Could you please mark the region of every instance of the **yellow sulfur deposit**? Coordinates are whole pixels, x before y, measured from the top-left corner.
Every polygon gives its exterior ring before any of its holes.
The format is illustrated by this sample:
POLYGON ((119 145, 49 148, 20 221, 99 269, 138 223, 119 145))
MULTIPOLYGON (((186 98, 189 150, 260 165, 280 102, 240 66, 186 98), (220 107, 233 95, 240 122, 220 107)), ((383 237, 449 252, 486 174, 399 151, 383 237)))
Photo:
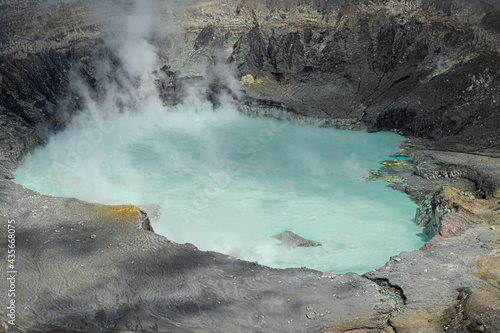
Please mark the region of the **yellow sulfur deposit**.
POLYGON ((101 215, 106 219, 111 220, 123 222, 130 221, 136 221, 139 217, 139 210, 136 206, 128 205, 120 205, 116 206, 95 206, 91 208, 96 214, 101 215))
POLYGON ((253 75, 249 74, 242 77, 241 80, 242 85, 250 85, 254 83, 255 81, 253 75))

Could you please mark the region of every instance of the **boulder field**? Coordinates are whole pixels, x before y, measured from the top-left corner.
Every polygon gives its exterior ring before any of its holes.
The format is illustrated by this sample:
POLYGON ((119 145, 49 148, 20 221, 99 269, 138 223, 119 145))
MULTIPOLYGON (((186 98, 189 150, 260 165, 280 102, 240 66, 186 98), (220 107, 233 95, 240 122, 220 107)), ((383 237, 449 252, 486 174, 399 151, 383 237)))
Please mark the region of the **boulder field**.
MULTIPOLYGON (((409 138, 399 154, 408 158, 399 162, 385 161, 371 177, 388 180, 393 188, 408 193, 417 204, 416 222, 423 226, 431 239, 420 250, 393 255, 385 266, 362 275, 352 273, 337 275, 306 269, 274 269, 218 253, 199 251, 194 244, 178 244, 153 232, 145 211, 132 205, 109 206, 40 194, 16 184, 12 175, 25 156, 62 128, 83 105, 71 85, 75 74, 96 92, 104 81, 100 65, 105 58, 112 69, 125 65, 110 49, 108 23, 120 20, 130 2, 0 0, 0 332, 55 332, 132 331, 159 332, 500 332, 500 20, 500 2, 493 0, 403 0, 369 1, 365 0, 147 1, 148 6, 159 9, 150 24, 156 28, 141 37, 156 47, 158 62, 153 70, 160 96, 166 104, 179 102, 186 86, 207 79, 206 97, 217 105, 220 92, 234 92, 232 81, 223 79, 218 62, 227 63, 233 70, 243 92, 237 96, 241 111, 256 116, 285 118, 307 124, 368 131, 396 131, 409 138), (15 234, 15 258, 9 252, 15 234)), ((108 81, 116 72, 106 72, 108 81)))

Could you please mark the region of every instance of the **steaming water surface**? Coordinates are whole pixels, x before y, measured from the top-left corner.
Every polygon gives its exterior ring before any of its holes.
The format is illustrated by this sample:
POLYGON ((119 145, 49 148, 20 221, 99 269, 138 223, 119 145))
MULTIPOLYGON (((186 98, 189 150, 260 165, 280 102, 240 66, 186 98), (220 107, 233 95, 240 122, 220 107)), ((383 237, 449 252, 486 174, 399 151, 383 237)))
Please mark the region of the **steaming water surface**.
POLYGON ((142 107, 139 112, 123 114, 104 121, 98 117, 80 116, 63 132, 53 137, 47 146, 33 153, 16 173, 16 182, 43 193, 74 197, 87 201, 111 204, 157 204, 161 206, 161 219, 153 225, 155 231, 177 242, 191 242, 201 249, 220 251, 244 259, 279 268, 304 266, 321 270, 333 270, 339 273, 351 271, 362 273, 381 266, 393 255, 405 250, 413 250, 422 246, 421 229, 412 222, 416 206, 403 194, 387 188, 387 183, 365 181, 368 170, 379 167, 379 162, 397 151, 402 137, 389 133, 372 134, 302 126, 288 123, 244 117, 229 108, 213 111, 206 105, 195 108, 178 107, 168 109, 153 103, 142 107), (277 245, 269 236, 289 229, 302 236, 323 243, 322 247, 288 249, 277 245))

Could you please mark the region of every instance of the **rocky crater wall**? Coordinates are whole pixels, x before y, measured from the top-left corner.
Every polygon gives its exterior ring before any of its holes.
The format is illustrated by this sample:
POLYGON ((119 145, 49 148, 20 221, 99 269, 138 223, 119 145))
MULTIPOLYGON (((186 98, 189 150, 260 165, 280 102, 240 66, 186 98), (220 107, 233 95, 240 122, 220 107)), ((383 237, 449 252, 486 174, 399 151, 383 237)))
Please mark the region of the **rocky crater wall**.
MULTIPOLYGON (((290 13, 281 15, 282 19, 266 21, 276 9, 267 6, 267 15, 255 14, 254 27, 236 42, 232 55, 241 75, 250 79, 245 86, 250 95, 281 101, 303 115, 332 118, 356 118, 370 130, 396 130, 406 135, 431 138, 434 146, 454 150, 469 150, 496 151, 499 138, 495 128, 500 119, 498 95, 500 87, 499 68, 499 46, 498 22, 492 19, 500 14, 498 6, 493 3, 477 2, 435 1, 366 2, 334 1, 319 6, 317 2, 297 4, 290 13)), ((240 15, 245 10, 256 13, 264 8, 254 8, 249 5, 240 9, 240 15)))
MULTIPOLYGON (((500 121, 500 106, 498 98, 500 88, 499 67, 500 23, 495 19, 500 13, 499 5, 493 1, 462 2, 458 1, 390 1, 382 4, 369 1, 198 1, 186 2, 173 18, 181 28, 173 41, 158 43, 162 63, 182 77, 202 76, 216 49, 225 49, 236 66, 248 97, 281 103, 299 115, 336 120, 345 118, 350 127, 372 130, 396 130, 408 136, 431 138, 431 146, 437 149, 497 155, 500 138, 496 126, 500 121)), ((2 117, 10 122, 20 122, 14 150, 21 151, 32 142, 44 140, 39 128, 59 128, 56 100, 67 93, 69 68, 90 54, 101 32, 89 6, 106 7, 91 1, 1 1, 0 78, 2 117)), ((4 134, 6 141, 13 141, 11 136, 4 134)))
MULTIPOLYGON (((499 279, 497 259, 500 246, 498 231, 500 174, 500 113, 498 96, 500 91, 500 9, 498 1, 422 0, 411 1, 243 0, 219 0, 211 1, 171 1, 177 7, 170 17, 177 26, 175 35, 150 36, 160 55, 157 84, 168 92, 161 96, 171 103, 183 86, 202 77, 220 49, 232 62, 246 94, 243 109, 252 114, 254 105, 261 106, 271 114, 289 112, 295 120, 309 119, 323 126, 333 125, 354 129, 396 131, 419 140, 409 156, 418 166, 396 188, 424 197, 418 216, 432 234, 440 234, 426 249, 392 257, 386 266, 362 276, 351 274, 334 277, 309 270, 274 270, 223 255, 198 251, 193 245, 178 245, 149 231, 136 228, 145 218, 136 207, 111 207, 40 195, 4 179, 0 184, 0 247, 6 249, 6 222, 13 218, 23 222, 19 227, 19 269, 25 272, 19 280, 19 326, 7 325, 6 313, 0 308, 0 319, 5 330, 89 329, 161 331, 296 331, 437 332, 445 330, 491 332, 500 330, 497 302, 499 279), (449 188, 440 191, 441 185, 458 185, 482 192, 488 199, 477 199, 473 194, 449 188)), ((92 13, 91 6, 106 6, 100 1, 42 1, 0 0, 0 176, 9 179, 25 154, 41 144, 54 132, 62 129, 80 105, 70 87, 71 73, 78 72, 94 88, 99 87, 93 60, 106 54, 102 46, 103 30, 92 13)), ((216 93, 225 83, 214 81, 210 93, 216 93)), ((2 274, 5 270, 6 252, 0 250, 2 274)), ((3 303, 6 289, 4 280, 0 290, 3 303)), ((170 32, 171 21, 160 22, 170 32)))
POLYGON ((32 1, 0 1, 0 121, 2 128, 0 135, 1 164, 0 175, 8 178, 13 177, 11 173, 17 166, 23 155, 45 141, 52 131, 62 128, 64 121, 59 109, 62 105, 62 99, 69 94, 68 86, 70 71, 80 60, 90 54, 99 31, 88 8, 82 2, 32 1))

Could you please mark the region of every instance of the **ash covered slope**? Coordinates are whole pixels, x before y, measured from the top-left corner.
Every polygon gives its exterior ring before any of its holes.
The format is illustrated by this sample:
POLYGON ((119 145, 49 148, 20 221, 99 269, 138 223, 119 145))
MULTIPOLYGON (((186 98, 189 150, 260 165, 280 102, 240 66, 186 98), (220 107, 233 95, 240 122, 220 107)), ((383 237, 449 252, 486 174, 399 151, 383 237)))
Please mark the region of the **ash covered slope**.
MULTIPOLYGON (((338 330, 346 330, 355 327, 377 327, 385 325, 384 318, 394 311, 398 302, 389 295, 380 294, 383 289, 373 282, 356 274, 346 274, 333 279, 321 278, 321 272, 305 269, 278 270, 239 260, 223 254, 199 251, 191 244, 176 244, 153 232, 137 229, 139 210, 133 206, 105 206, 90 204, 74 199, 57 198, 38 194, 6 181, 0 184, 2 221, 0 227, 6 231, 6 216, 16 216, 17 257, 16 268, 19 273, 16 279, 16 325, 8 325, 8 289, 4 281, 0 282, 0 326, 8 326, 8 331, 47 331, 58 328, 67 331, 79 329, 120 331, 171 332, 316 332, 328 327, 338 330)), ((7 272, 6 250, 0 252, 0 271, 7 272)), ((0 243, 3 250, 7 246, 6 237, 1 237, 0 243)))

